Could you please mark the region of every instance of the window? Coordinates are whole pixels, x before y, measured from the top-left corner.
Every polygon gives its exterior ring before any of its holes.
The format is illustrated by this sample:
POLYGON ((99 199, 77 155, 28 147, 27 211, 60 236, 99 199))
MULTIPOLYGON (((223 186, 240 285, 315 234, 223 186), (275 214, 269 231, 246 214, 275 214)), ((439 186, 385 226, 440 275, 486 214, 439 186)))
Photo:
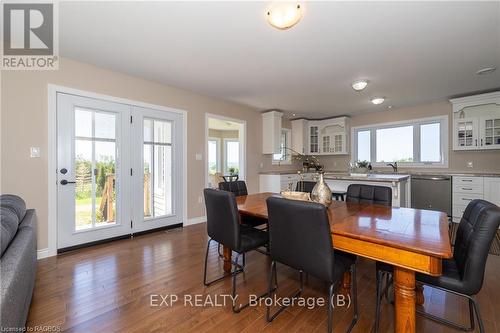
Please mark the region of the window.
POLYGON ((238 174, 240 169, 239 164, 239 141, 232 139, 225 139, 224 141, 225 147, 224 151, 225 155, 224 164, 224 172, 228 174, 238 174))
POLYGON ((282 129, 281 138, 281 152, 278 154, 273 154, 273 158, 272 163, 275 164, 291 164, 291 154, 289 150, 284 148, 286 148, 290 147, 291 143, 291 130, 289 129, 282 129))
POLYGON ((221 171, 220 154, 220 139, 216 138, 209 138, 208 143, 208 161, 209 173, 210 175, 214 175, 216 173, 221 171))
POLYGON ((446 167, 448 162, 448 116, 412 120, 405 122, 382 124, 364 127, 357 127, 352 129, 353 145, 353 160, 364 160, 369 161, 375 166, 383 166, 391 162, 397 162, 401 165, 406 166, 441 166, 446 167))

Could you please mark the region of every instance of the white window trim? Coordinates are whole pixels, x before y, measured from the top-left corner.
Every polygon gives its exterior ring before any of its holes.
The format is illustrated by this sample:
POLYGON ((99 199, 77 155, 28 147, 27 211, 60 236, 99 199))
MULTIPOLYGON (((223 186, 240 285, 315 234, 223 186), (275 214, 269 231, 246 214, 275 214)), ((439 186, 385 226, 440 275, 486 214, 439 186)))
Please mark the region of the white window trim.
MULTIPOLYGON (((441 122, 441 146, 442 162, 402 162, 397 164, 401 167, 432 168, 448 168, 449 164, 449 117, 445 115, 441 116, 422 118, 412 119, 401 121, 382 123, 353 127, 351 129, 351 149, 352 153, 351 158, 351 163, 357 160, 357 132, 385 128, 398 127, 408 125, 422 125, 430 123, 441 122)), ((373 134, 371 137, 371 142, 370 154, 372 159, 376 159, 376 143, 373 134)), ((371 162, 372 167, 387 167, 386 163, 378 162, 371 162)), ((414 155, 419 155, 419 143, 416 151, 414 151, 414 155)), ((414 130, 414 139, 419 138, 420 132, 417 137, 414 130)))
MULTIPOLYGON (((216 155, 217 163, 216 161, 217 165, 216 172, 222 172, 222 168, 221 151, 221 138, 215 137, 210 137, 209 136, 208 141, 216 141, 217 151, 217 157, 216 155)), ((208 159, 208 149, 207 151, 207 161, 208 159)))
MULTIPOLYGON (((239 143, 239 139, 237 138, 223 138, 224 150, 224 155, 222 169, 224 174, 229 174, 229 171, 227 167, 227 150, 228 152, 227 146, 227 142, 235 142, 239 143)), ((241 161, 241 154, 239 151, 239 166, 238 170, 240 170, 241 161)), ((240 144, 239 149, 241 149, 241 145, 240 144)))
MULTIPOLYGON (((292 164, 291 155, 292 155, 289 151, 285 151, 285 159, 274 159, 274 154, 271 155, 272 161, 272 165, 290 165, 292 164)), ((291 144, 291 129, 286 128, 282 128, 282 133, 285 132, 285 134, 287 137, 287 141, 290 146, 291 144)))

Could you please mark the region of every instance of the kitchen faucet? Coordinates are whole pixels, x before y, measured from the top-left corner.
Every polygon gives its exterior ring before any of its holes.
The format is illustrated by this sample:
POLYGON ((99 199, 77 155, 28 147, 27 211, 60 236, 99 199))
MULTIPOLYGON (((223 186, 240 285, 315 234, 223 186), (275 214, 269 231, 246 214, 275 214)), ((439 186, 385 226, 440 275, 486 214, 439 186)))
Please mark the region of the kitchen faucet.
POLYGON ((397 173, 398 171, 398 169, 397 162, 393 162, 395 163, 388 163, 387 166, 391 166, 393 168, 393 172, 397 173))

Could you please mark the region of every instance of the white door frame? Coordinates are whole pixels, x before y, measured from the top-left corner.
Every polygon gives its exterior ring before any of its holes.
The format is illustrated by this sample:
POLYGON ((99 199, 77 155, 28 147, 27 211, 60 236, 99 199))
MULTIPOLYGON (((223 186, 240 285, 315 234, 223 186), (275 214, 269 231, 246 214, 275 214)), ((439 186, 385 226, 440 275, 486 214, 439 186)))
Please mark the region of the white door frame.
POLYGON ((182 166, 185 171, 183 174, 182 185, 184 193, 183 204, 183 223, 187 223, 187 112, 183 110, 131 100, 123 98, 81 90, 48 83, 48 140, 47 152, 48 162, 48 248, 39 250, 39 257, 48 257, 57 255, 57 117, 57 93, 71 94, 91 98, 141 107, 176 113, 182 115, 183 131, 183 145, 182 143, 183 157, 182 166))
MULTIPOLYGON (((209 113, 205 113, 205 177, 205 187, 208 187, 209 181, 208 173, 209 169, 208 162, 208 147, 209 131, 208 118, 214 118, 227 121, 235 122, 241 125, 242 130, 239 133, 239 141, 240 161, 241 166, 239 172, 242 180, 246 179, 246 166, 247 162, 246 153, 246 142, 247 122, 244 120, 213 114, 209 113)), ((222 167, 222 173, 223 171, 223 165, 222 167)))

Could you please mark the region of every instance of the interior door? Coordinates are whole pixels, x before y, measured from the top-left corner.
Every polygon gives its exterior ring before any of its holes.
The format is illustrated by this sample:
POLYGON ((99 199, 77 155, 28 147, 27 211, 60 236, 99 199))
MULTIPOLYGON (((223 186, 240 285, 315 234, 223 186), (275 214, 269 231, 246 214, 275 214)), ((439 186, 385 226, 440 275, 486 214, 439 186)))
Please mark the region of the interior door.
POLYGON ((137 107, 133 107, 132 114, 133 155, 134 159, 133 168, 134 180, 133 189, 133 232, 139 232, 182 223, 184 190, 182 182, 183 178, 183 151, 182 147, 183 135, 183 119, 180 113, 137 107))
POLYGON ((126 148, 130 146, 129 127, 130 105, 61 93, 57 93, 57 196, 58 200, 57 223, 58 236, 56 248, 60 249, 124 235, 130 233, 130 179, 128 171, 130 167, 130 155, 126 148))

